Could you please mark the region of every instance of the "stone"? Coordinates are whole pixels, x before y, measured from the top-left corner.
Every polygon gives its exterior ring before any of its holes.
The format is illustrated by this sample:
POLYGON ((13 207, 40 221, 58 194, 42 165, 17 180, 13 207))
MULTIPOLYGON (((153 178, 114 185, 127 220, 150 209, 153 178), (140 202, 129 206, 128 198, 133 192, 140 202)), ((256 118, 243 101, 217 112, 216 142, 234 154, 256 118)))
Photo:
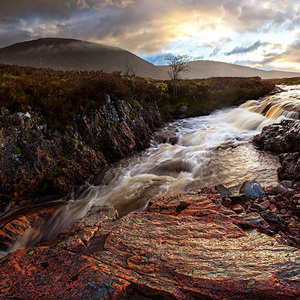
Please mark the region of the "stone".
POLYGON ((266 200, 261 203, 259 204, 262 206, 267 209, 268 207, 269 209, 270 204, 271 204, 269 200, 266 200))
POLYGON ((288 180, 284 180, 280 182, 280 184, 288 188, 292 188, 293 186, 293 182, 288 180))
POLYGON ((250 180, 252 181, 248 181, 244 182, 240 189, 240 193, 245 195, 248 199, 251 195, 252 196, 260 197, 260 196, 265 194, 265 192, 263 191, 261 186, 259 182, 254 180, 250 180))
POLYGON ((284 195, 288 190, 288 188, 287 188, 282 185, 278 183, 267 187, 266 190, 266 192, 270 195, 276 195, 280 194, 284 195))
POLYGON ((221 184, 218 184, 215 188, 220 194, 222 198, 228 196, 226 197, 230 197, 232 194, 227 187, 221 184))
POLYGON ((300 181, 300 154, 299 152, 295 152, 293 153, 284 153, 279 156, 280 160, 281 166, 277 171, 279 180, 289 180, 300 181))
POLYGON ((244 210, 243 206, 239 205, 241 204, 236 204, 234 205, 233 205, 231 209, 236 213, 239 214, 243 212, 244 212, 244 210))
POLYGON ((253 203, 251 206, 255 209, 257 209, 259 211, 264 211, 269 207, 266 207, 262 205, 257 203, 253 203))
POLYGON ((222 198, 222 203, 225 207, 229 208, 227 207, 231 207, 230 206, 232 202, 233 201, 229 198, 227 197, 223 197, 225 198, 222 198))

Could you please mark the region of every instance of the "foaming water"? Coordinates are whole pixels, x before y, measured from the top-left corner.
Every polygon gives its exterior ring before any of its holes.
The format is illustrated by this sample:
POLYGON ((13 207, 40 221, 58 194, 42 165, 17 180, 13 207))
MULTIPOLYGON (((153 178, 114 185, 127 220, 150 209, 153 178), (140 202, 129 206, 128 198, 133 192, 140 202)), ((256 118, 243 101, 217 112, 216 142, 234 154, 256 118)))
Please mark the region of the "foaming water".
POLYGON ((247 108, 249 111, 258 113, 263 115, 268 118, 275 119, 282 116, 287 118, 300 119, 300 103, 299 84, 294 86, 278 86, 283 89, 283 92, 266 97, 261 101, 254 101, 254 100, 246 102, 246 103, 240 106, 243 108, 247 108))
MULTIPOLYGON (((264 126, 277 122, 284 118, 298 118, 300 110, 300 86, 284 87, 285 91, 256 101, 250 100, 239 107, 215 112, 208 116, 179 120, 168 125, 156 134, 151 147, 143 152, 130 157, 115 165, 106 172, 99 174, 95 181, 74 196, 66 204, 58 209, 47 223, 47 234, 43 238, 52 239, 63 229, 76 219, 82 217, 92 205, 113 204, 121 216, 133 211, 140 211, 146 208, 149 200, 154 197, 175 193, 191 189, 196 189, 206 186, 212 187, 220 183, 230 187, 232 192, 237 192, 240 186, 245 180, 254 179, 260 181, 264 186, 278 180, 276 170, 279 166, 277 156, 256 149, 251 142, 253 135, 259 133, 264 126), (162 136, 169 136, 173 143, 160 143, 162 136)), ((23 247, 20 242, 18 247, 23 247)))

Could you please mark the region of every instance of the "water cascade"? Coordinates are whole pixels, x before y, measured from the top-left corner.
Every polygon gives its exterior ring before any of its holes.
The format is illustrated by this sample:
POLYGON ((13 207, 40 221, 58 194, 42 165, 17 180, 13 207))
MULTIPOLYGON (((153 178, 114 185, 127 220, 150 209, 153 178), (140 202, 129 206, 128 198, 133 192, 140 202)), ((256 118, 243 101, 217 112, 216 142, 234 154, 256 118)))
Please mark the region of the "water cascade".
MULTIPOLYGON (((276 170, 279 166, 277 156, 256 149, 251 142, 253 135, 259 133, 264 126, 277 122, 284 118, 300 118, 300 86, 281 86, 284 91, 256 101, 250 100, 238 107, 219 111, 207 116, 179 120, 169 124, 155 135, 151 147, 143 152, 130 157, 118 163, 107 171, 97 175, 93 181, 69 197, 65 204, 58 209, 47 222, 47 228, 46 239, 52 239, 64 228, 78 218, 82 217, 92 205, 113 204, 121 216, 136 210, 144 210, 151 198, 159 196, 207 186, 213 187, 220 183, 230 188, 233 193, 237 192, 242 183, 246 180, 255 179, 261 182, 265 186, 277 180, 276 170)), ((16 247, 21 247, 29 241, 30 232, 16 247)))

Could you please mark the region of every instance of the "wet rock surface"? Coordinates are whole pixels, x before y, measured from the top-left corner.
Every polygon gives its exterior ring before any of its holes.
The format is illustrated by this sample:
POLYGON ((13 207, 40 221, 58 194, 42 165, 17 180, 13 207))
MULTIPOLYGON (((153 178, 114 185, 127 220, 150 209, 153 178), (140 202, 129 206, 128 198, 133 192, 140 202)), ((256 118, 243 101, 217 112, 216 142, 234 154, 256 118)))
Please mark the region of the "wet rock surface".
POLYGON ((0 214, 11 208, 15 208, 19 206, 38 201, 37 196, 56 194, 60 195, 71 192, 74 187, 82 185, 104 167, 109 164, 127 156, 134 151, 149 147, 152 134, 162 123, 159 112, 149 106, 134 108, 128 103, 121 101, 112 102, 109 97, 107 103, 100 109, 76 116, 76 128, 71 128, 63 134, 56 131, 51 133, 38 115, 30 112, 26 113, 16 113, 11 116, 7 110, 2 110, 0 116, 0 162, 1 166, 0 177, 0 214))
POLYGON ((256 145, 260 148, 269 151, 280 153, 284 153, 299 152, 300 150, 300 120, 283 120, 281 123, 277 124, 270 125, 263 128, 262 133, 255 136, 253 140, 256 145))
POLYGON ((218 193, 208 188, 200 190, 162 197, 151 200, 147 211, 130 214, 118 219, 115 210, 110 207, 93 207, 85 217, 71 225, 60 234, 56 240, 24 250, 19 250, 6 256, 0 260, 0 299, 137 299, 142 296, 151 299, 295 299, 300 296, 300 249, 288 246, 284 238, 279 235, 271 236, 261 232, 269 232, 272 227, 256 212, 238 215, 221 204, 222 199, 218 193))
POLYGON ((253 142, 261 149, 278 153, 280 154, 279 158, 281 166, 277 171, 279 180, 283 181, 284 180, 300 181, 300 120, 283 120, 281 123, 277 124, 270 125, 263 128, 262 133, 257 135, 253 138, 253 142))

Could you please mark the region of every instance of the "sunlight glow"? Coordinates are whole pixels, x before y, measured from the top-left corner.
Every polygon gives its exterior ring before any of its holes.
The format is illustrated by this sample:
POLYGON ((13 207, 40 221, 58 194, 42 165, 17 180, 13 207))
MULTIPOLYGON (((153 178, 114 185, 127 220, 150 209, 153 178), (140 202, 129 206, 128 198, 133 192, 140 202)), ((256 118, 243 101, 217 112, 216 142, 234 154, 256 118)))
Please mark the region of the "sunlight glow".
POLYGON ((283 59, 279 59, 271 63, 271 65, 277 68, 284 69, 290 69, 300 71, 300 63, 295 63, 286 61, 283 59))

